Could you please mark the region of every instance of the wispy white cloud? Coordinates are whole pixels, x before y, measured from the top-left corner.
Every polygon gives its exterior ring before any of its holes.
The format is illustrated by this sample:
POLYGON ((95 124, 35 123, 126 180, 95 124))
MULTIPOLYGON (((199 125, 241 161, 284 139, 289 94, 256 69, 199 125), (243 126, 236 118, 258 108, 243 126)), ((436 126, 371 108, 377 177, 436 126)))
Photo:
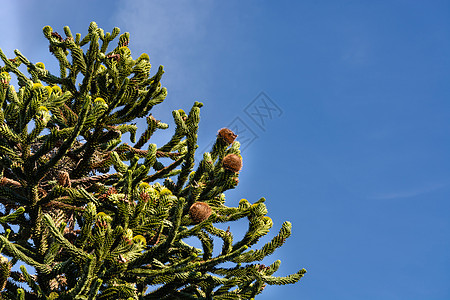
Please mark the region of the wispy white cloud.
POLYGON ((414 197, 433 192, 446 187, 450 185, 450 181, 446 181, 444 182, 435 182, 420 186, 402 190, 393 191, 382 193, 377 194, 368 198, 376 200, 389 200, 394 199, 409 198, 414 197))
POLYGON ((14 57, 13 50, 20 48, 20 42, 22 37, 20 33, 21 33, 20 21, 22 21, 19 14, 19 7, 15 1, 4 1, 2 4, 2 16, 0 20, 0 47, 5 54, 9 57, 14 57))
POLYGON ((145 0, 131 1, 122 0, 118 2, 114 18, 116 22, 121 28, 131 33, 131 42, 130 47, 148 53, 152 64, 156 65, 163 64, 170 73, 171 82, 176 82, 178 88, 183 88, 183 83, 187 76, 196 76, 196 74, 192 74, 191 66, 192 56, 195 56, 198 49, 198 44, 204 38, 208 31, 207 24, 213 8, 213 1, 199 0, 177 0, 171 1, 169 6, 166 1, 149 1, 145 0))
POLYGON ((115 17, 121 24, 123 24, 133 32, 133 36, 137 37, 134 43, 139 43, 146 46, 150 44, 152 47, 152 51, 163 51, 168 54, 176 52, 183 52, 188 49, 171 49, 167 46, 173 45, 175 41, 184 40, 192 40, 193 42, 206 32, 207 28, 205 28, 204 23, 208 16, 212 7, 211 2, 203 0, 196 0, 192 1, 184 0, 177 0, 171 1, 171 6, 162 1, 149 1, 145 0, 131 1, 127 1, 121 0, 118 4, 115 17))

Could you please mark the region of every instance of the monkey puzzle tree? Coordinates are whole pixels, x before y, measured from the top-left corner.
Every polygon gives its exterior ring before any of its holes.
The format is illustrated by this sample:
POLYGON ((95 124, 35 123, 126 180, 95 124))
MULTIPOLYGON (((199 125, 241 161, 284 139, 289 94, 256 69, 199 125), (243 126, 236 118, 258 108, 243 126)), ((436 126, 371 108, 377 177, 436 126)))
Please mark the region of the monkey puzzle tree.
POLYGON ((68 27, 64 28, 65 38, 47 26, 42 30, 50 43, 50 52, 58 59, 60 72, 58 76, 51 74, 42 63, 32 63, 16 49, 16 58, 8 59, 0 49, 0 57, 4 64, 0 69, 0 222, 4 229, 0 236, 0 294, 3 299, 249 299, 260 293, 266 285, 295 284, 304 274, 306 270, 284 277, 272 276, 281 264, 278 260, 268 266, 256 263, 279 248, 290 234, 292 224, 285 222, 279 232, 270 242, 255 250, 249 249, 273 227, 262 198, 252 205, 243 198, 237 207, 227 207, 223 193, 237 185, 242 162, 236 136, 230 129, 221 129, 210 152, 204 153, 201 162, 195 168, 194 157, 197 146, 197 133, 201 103, 196 101, 188 113, 181 110, 172 111, 176 129, 167 143, 159 147, 149 141, 157 129, 166 129, 168 125, 156 119, 148 112, 165 99, 167 92, 161 85, 162 67, 151 77, 149 56, 144 53, 134 60, 128 47, 129 33, 119 34, 119 28, 107 34, 92 21, 86 36, 73 35, 68 27), (248 230, 241 240, 234 242, 232 232, 216 227, 218 223, 232 222, 244 218, 248 219, 248 230), (145 117, 148 126, 136 140, 137 126, 129 122, 145 117), (118 45, 108 53, 108 44, 118 36, 118 45), (200 241, 200 248, 187 244, 192 236, 200 241), (16 76, 19 87, 18 92, 10 83, 11 75, 16 76), (122 142, 123 134, 128 134, 132 145, 122 142), (213 241, 221 241, 221 249, 214 249, 213 241), (18 69, 26 65, 29 77, 18 69))

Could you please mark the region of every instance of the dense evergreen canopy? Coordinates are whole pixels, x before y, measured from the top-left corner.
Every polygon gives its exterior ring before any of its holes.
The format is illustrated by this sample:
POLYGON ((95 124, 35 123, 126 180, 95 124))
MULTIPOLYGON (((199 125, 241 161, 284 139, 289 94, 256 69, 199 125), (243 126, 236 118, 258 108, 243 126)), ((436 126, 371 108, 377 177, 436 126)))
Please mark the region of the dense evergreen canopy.
POLYGON ((154 118, 150 113, 152 107, 164 101, 168 91, 159 83, 164 72, 162 67, 151 77, 149 56, 144 53, 134 60, 128 47, 129 35, 116 28, 107 34, 92 21, 86 36, 73 35, 68 27, 64 27, 65 39, 48 25, 42 30, 50 43, 49 51, 59 60, 60 72, 58 76, 50 73, 42 62, 32 63, 17 50, 15 58, 9 60, 0 49, 0 57, 5 65, 0 68, 0 201, 2 207, 0 222, 5 230, 0 235, 0 283, 2 299, 249 299, 260 293, 266 285, 295 283, 305 274, 306 270, 284 277, 273 276, 281 264, 279 260, 268 266, 257 263, 280 247, 291 233, 291 223, 285 222, 277 235, 264 246, 250 250, 260 238, 268 233, 273 224, 267 213, 263 198, 252 204, 243 198, 237 207, 227 207, 224 192, 237 186, 242 160, 236 135, 229 129, 221 129, 210 152, 206 152, 197 167, 194 162, 201 103, 195 102, 188 113, 180 109, 172 112, 176 127, 168 143, 159 147, 151 142, 152 135, 159 129, 167 129, 168 125, 154 118), (247 232, 241 240, 235 241, 231 232, 219 228, 218 224, 233 221, 247 217, 249 225, 247 232), (137 126, 130 122, 146 117, 147 127, 136 140, 137 126), (188 237, 196 237, 202 244, 200 249, 185 243, 188 237), (19 87, 18 92, 10 83, 11 76, 16 76, 19 87), (108 51, 109 43, 118 37, 118 43, 112 51, 108 51), (221 250, 214 249, 214 239, 221 241, 221 250), (121 141, 124 134, 128 135, 132 145, 121 141), (25 65, 30 76, 18 70, 25 65))

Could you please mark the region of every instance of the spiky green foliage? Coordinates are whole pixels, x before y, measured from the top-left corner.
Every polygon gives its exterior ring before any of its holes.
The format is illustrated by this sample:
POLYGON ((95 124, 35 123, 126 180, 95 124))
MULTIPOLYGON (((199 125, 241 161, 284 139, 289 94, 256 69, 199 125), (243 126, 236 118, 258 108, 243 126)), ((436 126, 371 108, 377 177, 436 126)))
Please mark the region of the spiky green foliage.
POLYGON ((291 233, 291 223, 285 222, 278 234, 268 243, 256 250, 250 249, 273 225, 262 199, 253 204, 241 199, 238 207, 227 207, 223 193, 237 185, 241 162, 237 161, 238 169, 224 168, 221 161, 229 154, 240 161, 239 142, 230 141, 234 134, 227 131, 228 139, 219 134, 211 152, 203 153, 203 159, 194 171, 194 157, 197 146, 197 133, 202 103, 195 102, 190 111, 176 110, 173 115, 176 126, 173 136, 161 148, 150 142, 152 134, 169 126, 149 114, 150 110, 165 99, 168 91, 159 83, 164 72, 162 65, 152 77, 147 53, 134 60, 128 47, 129 33, 119 34, 119 28, 107 34, 93 22, 86 36, 73 35, 68 27, 64 28, 65 38, 46 25, 43 31, 50 44, 50 51, 59 61, 59 75, 50 74, 43 63, 32 63, 16 49, 16 58, 8 59, 0 49, 0 57, 4 64, 0 69, 0 198, 2 206, 0 222, 4 229, 0 239, 0 286, 2 299, 249 299, 260 293, 266 284, 279 285, 295 283, 304 275, 305 269, 286 277, 273 277, 280 264, 280 260, 267 267, 257 263, 280 247, 291 233), (235 241, 231 232, 215 227, 220 223, 232 222, 247 217, 249 224, 248 231, 241 240, 235 241), (136 141, 137 126, 129 122, 143 117, 147 118, 147 127, 136 141), (195 248, 185 242, 193 236, 201 242, 201 248, 195 248), (223 243, 218 254, 214 247, 214 237, 223 243), (201 203, 200 210, 194 214, 189 208, 195 203, 201 203), (12 75, 18 79, 18 92, 10 83, 12 75), (108 53, 109 43, 118 37, 117 46, 108 53), (129 135, 132 145, 122 142, 123 135, 129 135), (25 75, 19 68, 25 66, 30 76, 25 75), (35 269, 31 274, 24 264, 35 269))

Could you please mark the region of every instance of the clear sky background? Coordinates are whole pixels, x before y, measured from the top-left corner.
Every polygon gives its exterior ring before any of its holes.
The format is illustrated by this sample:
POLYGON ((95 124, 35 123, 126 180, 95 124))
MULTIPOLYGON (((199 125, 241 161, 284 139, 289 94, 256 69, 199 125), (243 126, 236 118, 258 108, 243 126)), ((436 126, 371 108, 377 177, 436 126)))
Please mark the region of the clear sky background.
MULTIPOLYGON (((220 128, 231 125, 241 130, 244 164, 238 188, 226 194, 228 203, 234 207, 242 197, 252 202, 266 196, 269 213, 275 224, 271 234, 264 242, 274 236, 285 219, 293 222, 293 233, 284 246, 266 260, 267 264, 277 259, 283 260, 278 275, 287 275, 305 267, 309 272, 297 285, 268 288, 258 299, 275 299, 280 296, 290 299, 326 300, 331 299, 407 299, 450 300, 450 84, 450 1, 208 1, 189 0, 163 1, 16 1, 2 1, 0 25, 0 46, 11 58, 16 47, 33 62, 42 61, 57 74, 56 59, 51 57, 41 27, 49 25, 62 34, 65 24, 84 35, 91 20, 109 32, 115 26, 131 33, 130 47, 135 58, 147 51, 156 72, 157 65, 164 65, 166 72, 162 81, 169 91, 166 101, 152 112, 156 117, 171 124, 171 111, 180 107, 188 111, 194 101, 203 101, 199 134, 200 150, 208 146, 220 128)), ((160 146, 172 134, 160 132, 156 141, 160 146)), ((247 229, 235 225, 234 230, 238 236, 247 229)))

